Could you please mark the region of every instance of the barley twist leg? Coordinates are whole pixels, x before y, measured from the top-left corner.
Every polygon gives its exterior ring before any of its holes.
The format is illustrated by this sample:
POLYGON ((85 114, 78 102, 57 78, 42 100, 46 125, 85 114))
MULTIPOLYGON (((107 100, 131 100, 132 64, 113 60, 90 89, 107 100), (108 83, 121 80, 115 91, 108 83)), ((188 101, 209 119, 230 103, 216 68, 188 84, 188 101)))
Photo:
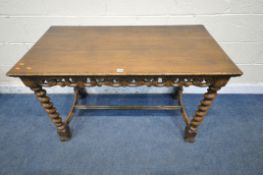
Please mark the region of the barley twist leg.
POLYGON ((49 117, 55 126, 57 130, 57 132, 59 136, 61 141, 66 141, 70 139, 71 135, 71 133, 68 125, 62 121, 62 119, 54 106, 50 100, 50 98, 46 95, 46 91, 39 85, 29 81, 24 81, 24 82, 30 89, 34 91, 36 97, 40 103, 41 105, 48 114, 49 117))
POLYGON ((212 104, 213 100, 215 99, 217 95, 217 91, 227 83, 227 80, 223 79, 224 80, 219 80, 210 86, 209 86, 207 91, 204 95, 204 97, 199 106, 192 120, 191 121, 189 126, 186 126, 185 131, 185 135, 184 137, 186 142, 193 142, 195 141, 195 137, 197 134, 197 129, 199 125, 200 125, 212 104))

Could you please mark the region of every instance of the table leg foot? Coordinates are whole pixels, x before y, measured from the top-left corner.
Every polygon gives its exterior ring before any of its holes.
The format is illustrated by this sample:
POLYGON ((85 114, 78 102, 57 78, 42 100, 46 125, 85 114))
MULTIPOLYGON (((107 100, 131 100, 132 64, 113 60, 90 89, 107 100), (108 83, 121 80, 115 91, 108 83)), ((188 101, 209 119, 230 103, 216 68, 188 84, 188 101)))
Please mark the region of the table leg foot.
POLYGON ((195 141, 195 138, 197 134, 197 132, 193 130, 188 126, 185 128, 184 137, 185 142, 192 143, 196 142, 195 141))
POLYGON ((59 136, 61 142, 62 140, 62 142, 70 140, 71 136, 71 132, 69 126, 64 126, 66 127, 62 130, 58 130, 57 132, 59 136))

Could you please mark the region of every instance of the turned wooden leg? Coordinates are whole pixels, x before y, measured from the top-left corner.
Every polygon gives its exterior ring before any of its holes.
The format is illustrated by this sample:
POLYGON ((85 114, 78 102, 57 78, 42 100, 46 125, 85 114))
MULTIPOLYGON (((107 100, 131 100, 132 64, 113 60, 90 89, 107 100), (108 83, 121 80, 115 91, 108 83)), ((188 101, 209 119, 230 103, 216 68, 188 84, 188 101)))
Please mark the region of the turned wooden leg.
POLYGON ((205 115, 207 114, 208 110, 211 106, 213 101, 216 97, 217 95, 217 91, 227 83, 228 79, 219 79, 221 80, 216 80, 215 83, 209 86, 207 91, 204 95, 204 97, 199 106, 193 118, 190 123, 190 125, 186 126, 185 131, 185 136, 184 134, 185 141, 190 142, 192 142, 191 143, 195 141, 195 137, 197 134, 197 129, 203 120, 205 115))
POLYGON ((68 125, 62 121, 62 119, 54 106, 50 100, 50 98, 46 95, 46 91, 41 87, 41 85, 36 84, 32 81, 28 80, 23 80, 22 78, 22 80, 26 86, 27 86, 34 91, 36 97, 39 101, 41 105, 48 114, 49 117, 55 126, 57 130, 57 132, 59 136, 61 141, 66 141, 70 139, 71 135, 71 133, 68 125))

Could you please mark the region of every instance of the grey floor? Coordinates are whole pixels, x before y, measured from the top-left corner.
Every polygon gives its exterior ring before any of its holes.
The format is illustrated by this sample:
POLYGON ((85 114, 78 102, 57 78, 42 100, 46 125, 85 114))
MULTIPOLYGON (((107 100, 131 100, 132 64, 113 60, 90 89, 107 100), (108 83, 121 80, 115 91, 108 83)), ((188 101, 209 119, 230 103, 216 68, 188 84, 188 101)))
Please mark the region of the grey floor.
MULTIPOLYGON (((192 144, 186 143, 182 139, 184 124, 178 111, 141 111, 95 110, 78 112, 70 124, 73 136, 69 142, 61 143, 58 139, 53 126, 45 113, 32 95, 8 95, 0 94, 0 174, 21 174, 25 175, 36 174, 41 174, 71 175, 75 174, 108 175, 134 175, 138 174, 163 175, 198 175, 251 175, 263 175, 263 95, 220 95, 217 99, 204 122, 199 129, 196 143, 192 144)), ((114 104, 173 104, 174 100, 168 95, 106 95, 102 96, 91 95, 88 100, 84 100, 83 103, 114 104)), ((73 99, 71 95, 53 95, 51 96, 61 115, 65 116, 73 99)), ((189 113, 192 115, 202 96, 198 95, 185 95, 185 101, 189 113)))

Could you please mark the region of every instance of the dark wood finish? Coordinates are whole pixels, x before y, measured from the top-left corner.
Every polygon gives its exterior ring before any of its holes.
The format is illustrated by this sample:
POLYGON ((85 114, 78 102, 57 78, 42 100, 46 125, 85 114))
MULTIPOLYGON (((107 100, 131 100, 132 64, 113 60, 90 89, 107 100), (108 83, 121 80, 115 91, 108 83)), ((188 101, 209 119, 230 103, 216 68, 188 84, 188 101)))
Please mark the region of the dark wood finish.
POLYGON ((183 118, 186 124, 185 137, 186 142, 193 142, 197 133, 197 129, 207 112, 216 96, 219 89, 224 86, 231 77, 240 76, 242 73, 223 51, 203 26, 199 25, 193 26, 167 26, 113 27, 51 27, 18 63, 6 74, 9 76, 20 77, 24 84, 33 90, 36 96, 54 124, 62 141, 68 140, 71 135, 69 128, 69 124, 73 116, 76 109, 163 109, 167 110, 174 109, 180 109, 183 118), (78 104, 78 98, 88 96, 85 87, 98 86, 104 86, 116 87, 125 86, 135 87, 140 86, 173 87, 179 87, 176 92, 178 102, 178 106, 106 106, 82 105, 78 104), (49 99, 43 87, 51 87, 53 86, 67 86, 74 87, 75 93, 74 101, 69 113, 64 122, 49 99), (183 104, 182 96, 183 90, 183 86, 191 86, 208 87, 208 90, 200 104, 192 120, 189 119, 183 104))
POLYGON ((62 121, 62 119, 56 109, 52 103, 50 99, 46 94, 46 92, 39 84, 35 84, 34 82, 27 79, 22 79, 23 83, 30 88, 34 92, 36 97, 44 109, 48 114, 49 117, 55 126, 57 130, 57 132, 59 136, 61 141, 65 141, 70 139, 71 135, 69 127, 62 121))
POLYGON ((126 86, 133 87, 145 85, 146 86, 166 87, 183 86, 188 86, 192 85, 200 87, 205 87, 209 86, 219 79, 228 77, 230 76, 80 76, 66 76, 62 77, 54 76, 37 76, 31 77, 22 77, 26 79, 33 81, 38 84, 40 84, 45 87, 61 86, 62 87, 67 86, 81 88, 85 87, 102 86, 111 86, 115 87, 126 86))
POLYGON ((236 76, 242 73, 233 63, 215 41, 203 26, 197 25, 195 26, 155 26, 133 27, 51 27, 33 47, 8 73, 9 76, 68 76, 77 75, 82 76, 107 75, 206 75, 227 75, 236 76))
POLYGON ((182 108, 180 107, 182 106, 168 105, 170 106, 165 105, 155 106, 145 106, 139 105, 141 106, 134 105, 130 106, 132 105, 127 106, 121 105, 116 105, 112 106, 106 105, 75 105, 75 108, 78 109, 107 109, 112 110, 116 109, 127 110, 174 110, 182 108))
POLYGON ((190 125, 186 126, 185 133, 185 140, 189 142, 193 142, 196 140, 194 140, 197 133, 197 128, 201 123, 203 120, 205 115, 207 114, 208 110, 211 106, 213 101, 216 97, 217 95, 217 91, 219 90, 224 86, 225 86, 228 81, 228 79, 221 79, 219 80, 218 80, 213 84, 209 86, 207 91, 204 95, 204 98, 198 108, 193 118, 190 123, 190 125))

